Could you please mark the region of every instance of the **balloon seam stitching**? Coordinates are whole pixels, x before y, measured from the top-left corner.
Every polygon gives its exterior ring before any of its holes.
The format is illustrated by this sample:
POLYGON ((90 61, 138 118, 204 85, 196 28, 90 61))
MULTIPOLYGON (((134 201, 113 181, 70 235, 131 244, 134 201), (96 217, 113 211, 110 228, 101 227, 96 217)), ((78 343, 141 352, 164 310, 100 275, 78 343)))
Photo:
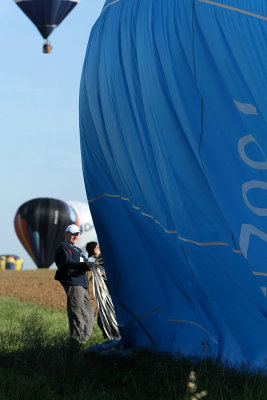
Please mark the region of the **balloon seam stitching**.
POLYGON ((104 8, 101 13, 102 14, 109 6, 113 5, 121 0, 115 0, 110 3, 105 7, 104 8))
MULTIPOLYGON (((133 320, 135 320, 133 321, 141 320, 146 318, 152 314, 156 312, 160 312, 162 310, 158 308, 156 309, 154 309, 139 317, 135 317, 135 315, 133 320)), ((124 324, 119 324, 118 322, 118 325, 122 327, 126 325, 124 324)), ((129 323, 131 323, 130 321, 129 323)))
MULTIPOLYGON (((218 341, 210 334, 208 330, 201 325, 195 322, 186 320, 182 320, 176 319, 168 318, 166 319, 170 322, 176 322, 190 324, 194 325, 205 331, 214 343, 218 344, 218 341)), ((130 324, 134 321, 138 321, 146 318, 152 314, 156 312, 160 312, 162 310, 160 309, 154 309, 142 316, 138 317, 134 317, 133 321, 130 321, 127 325, 118 323, 119 328, 120 327, 124 327, 130 324)))
MULTIPOLYGON (((229 243, 223 242, 197 242, 193 240, 185 238, 182 237, 178 235, 178 231, 176 230, 167 230, 158 220, 157 221, 153 215, 143 212, 140 207, 131 204, 132 207, 137 210, 140 210, 142 215, 143 215, 154 220, 154 222, 158 224, 166 233, 171 234, 177 234, 179 240, 186 242, 192 243, 199 246, 212 246, 216 245, 221 246, 230 246, 229 243)), ((130 201, 130 199, 128 198, 123 197, 120 195, 115 195, 103 193, 87 201, 90 203, 102 197, 120 198, 125 201, 130 201)), ((243 253, 241 252, 243 251, 232 248, 231 250, 236 253, 241 254, 243 253)))
POLYGON ((253 274, 259 276, 266 276, 267 278, 267 273, 261 272, 253 271, 253 274))
POLYGON ((194 325, 198 327, 207 333, 211 339, 211 340, 217 344, 218 344, 218 341, 214 338, 213 337, 209 332, 209 331, 199 324, 192 321, 183 320, 169 319, 168 320, 168 321, 173 322, 177 322, 190 324, 194 325))
POLYGON ((254 13, 238 8, 228 5, 217 2, 210 0, 198 0, 196 1, 212 5, 223 8, 243 14, 251 16, 255 18, 261 19, 265 21, 267 21, 267 17, 259 14, 254 13))

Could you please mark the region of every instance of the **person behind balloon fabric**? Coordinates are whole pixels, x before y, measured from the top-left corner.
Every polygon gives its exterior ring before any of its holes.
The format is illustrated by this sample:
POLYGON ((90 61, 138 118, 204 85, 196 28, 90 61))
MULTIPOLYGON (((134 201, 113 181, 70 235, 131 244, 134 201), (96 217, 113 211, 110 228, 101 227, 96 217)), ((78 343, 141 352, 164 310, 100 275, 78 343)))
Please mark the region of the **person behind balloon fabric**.
MULTIPOLYGON (((87 243, 86 248, 87 253, 88 251, 89 260, 95 263, 96 266, 100 268, 101 274, 106 285, 108 290, 108 287, 107 280, 106 276, 102 258, 100 250, 100 247, 98 243, 94 241, 92 241, 87 243)), ((99 313, 98 314, 97 321, 98 325, 101 330, 105 339, 108 337, 104 329, 99 313)))
POLYGON ((67 311, 69 323, 70 336, 72 343, 78 345, 89 340, 93 328, 94 320, 94 310, 87 294, 88 281, 86 272, 92 269, 92 263, 82 254, 82 250, 75 246, 80 233, 79 227, 74 224, 67 226, 65 233, 65 240, 58 245, 55 252, 55 262, 58 268, 55 275, 55 279, 59 281, 65 290, 67 297, 67 311))
POLYGON ((87 253, 88 252, 89 259, 90 261, 90 257, 94 263, 100 268, 102 275, 106 276, 105 275, 105 271, 101 254, 99 244, 96 242, 92 241, 88 243, 87 242, 86 249, 87 253))

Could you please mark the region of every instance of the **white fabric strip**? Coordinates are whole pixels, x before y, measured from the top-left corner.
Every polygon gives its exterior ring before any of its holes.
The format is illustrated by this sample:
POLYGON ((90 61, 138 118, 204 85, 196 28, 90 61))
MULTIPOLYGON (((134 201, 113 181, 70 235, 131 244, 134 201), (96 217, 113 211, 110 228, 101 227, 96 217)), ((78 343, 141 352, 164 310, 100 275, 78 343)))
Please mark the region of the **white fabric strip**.
POLYGON ((36 25, 39 27, 51 27, 55 28, 58 26, 56 25, 52 24, 54 25, 50 25, 46 24, 48 25, 36 25))
POLYGON ((210 0, 198 0, 196 1, 212 5, 223 8, 231 10, 237 12, 254 17, 262 20, 267 21, 267 16, 265 16, 258 14, 254 13, 241 9, 228 5, 217 2, 210 0))

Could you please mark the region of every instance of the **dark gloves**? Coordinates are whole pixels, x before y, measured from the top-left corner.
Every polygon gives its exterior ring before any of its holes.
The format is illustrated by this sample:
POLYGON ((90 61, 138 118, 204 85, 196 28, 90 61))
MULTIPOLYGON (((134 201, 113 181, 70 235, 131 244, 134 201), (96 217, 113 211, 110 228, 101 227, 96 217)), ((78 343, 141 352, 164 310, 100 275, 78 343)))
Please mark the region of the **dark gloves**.
POLYGON ((92 267, 93 263, 91 262, 87 262, 85 263, 86 265, 86 269, 87 271, 91 271, 92 269, 92 267))

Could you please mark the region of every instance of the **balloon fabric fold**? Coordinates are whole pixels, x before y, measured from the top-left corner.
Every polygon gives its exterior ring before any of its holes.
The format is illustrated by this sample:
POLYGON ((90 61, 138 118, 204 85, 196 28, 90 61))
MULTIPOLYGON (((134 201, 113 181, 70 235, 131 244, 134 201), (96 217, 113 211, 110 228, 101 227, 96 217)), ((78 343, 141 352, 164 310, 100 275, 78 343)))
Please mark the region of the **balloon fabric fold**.
POLYGON ((143 346, 197 358, 210 357, 232 366, 240 367, 244 364, 252 370, 262 368, 266 370, 267 344, 267 210, 266 206, 267 174, 267 139, 266 135, 267 113, 267 84, 266 75, 267 53, 267 4, 265 0, 156 0, 108 0, 91 32, 81 79, 80 98, 80 124, 83 171, 89 205, 100 244, 122 340, 125 346, 143 346))

